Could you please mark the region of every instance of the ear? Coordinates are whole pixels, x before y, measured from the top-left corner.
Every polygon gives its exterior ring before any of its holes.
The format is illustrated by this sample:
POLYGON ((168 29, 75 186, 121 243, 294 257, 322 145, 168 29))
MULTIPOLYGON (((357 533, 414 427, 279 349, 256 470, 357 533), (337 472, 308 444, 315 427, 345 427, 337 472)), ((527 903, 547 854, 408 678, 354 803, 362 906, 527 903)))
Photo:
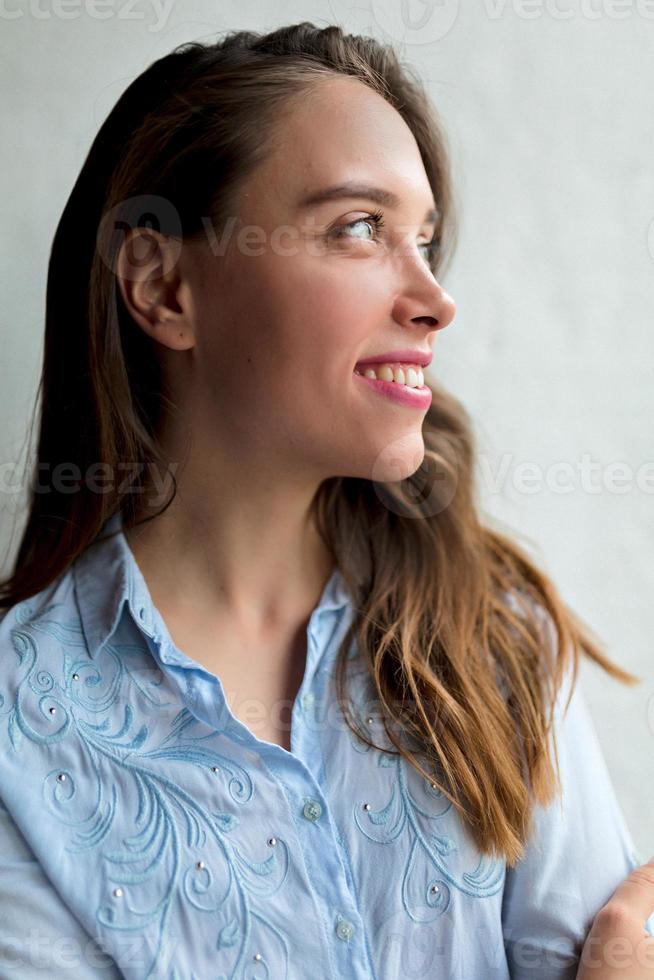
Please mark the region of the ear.
POLYGON ((148 228, 137 227, 127 232, 119 250, 116 261, 116 276, 123 301, 132 318, 153 339, 174 350, 184 350, 193 347, 195 342, 193 326, 179 300, 182 292, 178 261, 181 249, 181 241, 148 228))

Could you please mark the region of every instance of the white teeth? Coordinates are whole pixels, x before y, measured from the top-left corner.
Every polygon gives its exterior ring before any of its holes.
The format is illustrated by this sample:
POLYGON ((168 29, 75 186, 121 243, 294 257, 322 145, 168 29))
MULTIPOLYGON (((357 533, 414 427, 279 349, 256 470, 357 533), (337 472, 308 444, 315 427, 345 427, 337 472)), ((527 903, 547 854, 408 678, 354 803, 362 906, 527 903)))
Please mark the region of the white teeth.
POLYGON ((364 376, 368 378, 393 382, 405 385, 409 387, 424 387, 424 375, 422 369, 416 365, 401 367, 394 367, 388 364, 378 365, 376 369, 370 366, 366 367, 363 372, 364 376))

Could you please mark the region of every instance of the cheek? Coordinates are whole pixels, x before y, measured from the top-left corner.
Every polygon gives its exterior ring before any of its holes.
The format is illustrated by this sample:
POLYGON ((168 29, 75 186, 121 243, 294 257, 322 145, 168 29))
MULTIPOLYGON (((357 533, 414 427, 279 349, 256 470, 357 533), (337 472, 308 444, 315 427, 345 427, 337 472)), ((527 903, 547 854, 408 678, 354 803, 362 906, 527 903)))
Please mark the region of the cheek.
POLYGON ((388 335, 390 322, 388 284, 381 281, 381 266, 338 255, 304 256, 265 255, 255 258, 243 258, 230 268, 230 282, 211 292, 202 326, 203 354, 222 385, 244 384, 253 389, 254 403, 288 405, 293 414, 305 409, 318 390, 326 398, 329 391, 340 392, 351 379, 352 368, 359 358, 378 349, 388 335))
POLYGON ((332 264, 327 268, 312 268, 312 275, 305 276, 305 299, 318 311, 330 306, 357 317, 365 316, 365 311, 372 307, 380 309, 388 305, 388 274, 379 264, 375 265, 361 260, 341 258, 332 258, 332 264))
POLYGON ((336 262, 329 270, 311 266, 307 275, 287 279, 284 290, 283 313, 289 336, 288 347, 301 351, 310 349, 311 360, 335 367, 341 377, 344 366, 350 370, 364 352, 374 351, 382 341, 384 334, 388 335, 389 303, 382 283, 377 281, 373 284, 363 274, 363 263, 336 262))

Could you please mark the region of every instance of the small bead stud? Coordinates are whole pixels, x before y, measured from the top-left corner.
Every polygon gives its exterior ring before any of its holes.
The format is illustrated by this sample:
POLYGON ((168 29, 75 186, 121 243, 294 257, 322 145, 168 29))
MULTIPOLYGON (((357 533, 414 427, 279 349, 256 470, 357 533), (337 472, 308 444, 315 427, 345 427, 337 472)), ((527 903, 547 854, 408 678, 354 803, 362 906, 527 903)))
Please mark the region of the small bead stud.
POLYGON ((59 773, 57 776, 57 780, 63 783, 66 779, 66 774, 64 773, 59 773))
POLYGON ((369 811, 371 808, 371 804, 367 802, 363 804, 363 809, 367 811, 369 811))
POLYGON ((79 680, 79 675, 78 673, 74 673, 71 678, 75 681, 79 680))
POLYGON ((205 867, 205 862, 201 860, 199 860, 196 864, 196 869, 199 870, 203 870, 205 867))
POLYGON ((277 843, 277 839, 273 836, 269 838, 267 842, 269 846, 275 846, 277 843))
POLYGON ((52 715, 56 714, 56 708, 54 707, 50 707, 49 709, 49 713, 52 715))
POLYGON ((114 897, 119 898, 123 896, 123 892, 122 888, 118 887, 113 890, 113 893, 114 897))
POLYGON ((262 954, 258 952, 255 955, 254 953, 253 959, 256 961, 261 961, 262 959, 262 954))
POLYGON ((219 767, 217 766, 211 766, 212 772, 217 773, 219 772, 219 767))

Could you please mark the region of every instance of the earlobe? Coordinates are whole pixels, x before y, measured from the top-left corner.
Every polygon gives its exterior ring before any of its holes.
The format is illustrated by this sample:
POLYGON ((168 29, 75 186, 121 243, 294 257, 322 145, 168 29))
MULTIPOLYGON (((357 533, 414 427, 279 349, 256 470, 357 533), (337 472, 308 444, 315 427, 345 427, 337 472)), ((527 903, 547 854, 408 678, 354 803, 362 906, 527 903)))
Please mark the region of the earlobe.
POLYGON ((154 331, 150 335, 169 348, 177 350, 184 350, 193 347, 192 330, 182 329, 179 322, 174 322, 177 318, 169 316, 162 316, 154 326, 154 331))

